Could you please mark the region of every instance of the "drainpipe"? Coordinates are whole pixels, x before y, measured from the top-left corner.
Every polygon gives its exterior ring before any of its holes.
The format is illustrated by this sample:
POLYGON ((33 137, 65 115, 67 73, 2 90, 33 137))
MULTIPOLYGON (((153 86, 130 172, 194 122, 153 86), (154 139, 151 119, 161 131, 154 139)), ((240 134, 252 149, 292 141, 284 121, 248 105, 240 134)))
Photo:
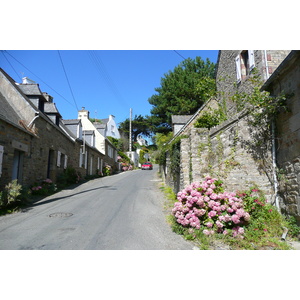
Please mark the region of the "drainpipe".
POLYGON ((32 127, 31 126, 35 120, 36 119, 39 117, 39 112, 35 112, 35 116, 32 120, 28 125, 28 127, 32 127))
POLYGON ((276 153, 275 134, 275 122, 273 118, 271 126, 272 142, 272 159, 273 173, 274 187, 275 201, 275 205, 277 208, 280 213, 279 201, 278 194, 278 181, 276 171, 277 166, 276 165, 276 153))
POLYGON ((265 61, 266 75, 266 81, 269 77, 268 65, 267 60, 267 50, 264 50, 265 61))

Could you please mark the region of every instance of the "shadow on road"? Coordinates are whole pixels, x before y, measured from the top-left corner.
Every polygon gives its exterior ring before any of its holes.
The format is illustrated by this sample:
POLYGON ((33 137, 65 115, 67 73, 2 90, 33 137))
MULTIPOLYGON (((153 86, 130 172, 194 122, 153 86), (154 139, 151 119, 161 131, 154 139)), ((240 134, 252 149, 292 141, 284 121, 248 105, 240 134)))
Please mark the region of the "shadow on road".
POLYGON ((28 207, 24 208, 23 208, 21 212, 26 212, 34 208, 34 207, 42 205, 56 201, 70 197, 76 196, 77 195, 82 194, 95 190, 101 189, 105 189, 116 190, 116 188, 111 186, 100 186, 102 187, 92 188, 94 189, 89 189, 76 193, 71 194, 64 196, 48 199, 47 200, 48 196, 45 200, 37 200, 39 201, 31 204, 28 204, 28 207))

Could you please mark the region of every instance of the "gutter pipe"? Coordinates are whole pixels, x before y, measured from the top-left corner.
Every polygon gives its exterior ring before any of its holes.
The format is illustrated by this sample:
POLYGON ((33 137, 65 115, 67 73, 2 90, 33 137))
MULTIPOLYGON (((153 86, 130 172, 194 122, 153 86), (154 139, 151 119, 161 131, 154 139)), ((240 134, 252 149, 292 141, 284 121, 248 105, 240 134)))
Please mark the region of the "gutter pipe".
POLYGON ((278 194, 278 181, 276 171, 277 166, 276 165, 276 153, 275 134, 275 122, 276 121, 272 120, 271 128, 272 140, 272 159, 273 173, 274 187, 275 201, 275 205, 277 208, 280 213, 279 201, 278 194))
POLYGON ((39 112, 34 113, 36 114, 34 118, 32 120, 28 125, 28 127, 32 127, 31 126, 35 120, 36 119, 39 117, 39 112))

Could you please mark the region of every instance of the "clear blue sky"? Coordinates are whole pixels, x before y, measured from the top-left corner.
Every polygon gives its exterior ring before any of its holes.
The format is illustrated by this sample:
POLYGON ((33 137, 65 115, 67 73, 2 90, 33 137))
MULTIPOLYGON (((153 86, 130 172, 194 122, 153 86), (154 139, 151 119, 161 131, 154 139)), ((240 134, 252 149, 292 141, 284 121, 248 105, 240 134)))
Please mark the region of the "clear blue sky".
POLYGON ((23 77, 27 77, 39 83, 40 89, 53 96, 58 109, 64 119, 77 119, 77 109, 84 107, 90 111, 90 117, 107 118, 110 114, 114 115, 117 123, 124 121, 128 117, 131 107, 134 115, 150 115, 151 106, 147 101, 155 92, 155 88, 160 86, 161 77, 176 66, 185 58, 199 56, 203 59, 208 58, 215 63, 217 59, 218 51, 202 50, 95 50, 65 50, 61 51, 53 50, 9 50, 0 54, 0 67, 5 71, 17 82, 21 82, 23 77))

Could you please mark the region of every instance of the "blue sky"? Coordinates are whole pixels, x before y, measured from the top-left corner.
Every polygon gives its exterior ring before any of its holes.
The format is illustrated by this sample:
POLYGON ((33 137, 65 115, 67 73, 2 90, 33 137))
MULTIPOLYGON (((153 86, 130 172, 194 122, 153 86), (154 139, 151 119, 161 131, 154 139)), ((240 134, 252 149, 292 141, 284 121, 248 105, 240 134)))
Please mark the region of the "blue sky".
POLYGON ((176 66, 185 58, 199 56, 203 59, 207 58, 216 63, 218 52, 217 50, 117 50, 8 50, 0 53, 0 67, 5 71, 17 82, 22 82, 21 77, 27 77, 38 83, 41 90, 53 96, 57 107, 64 119, 77 119, 77 109, 84 107, 90 111, 90 117, 107 118, 110 114, 114 115, 117 123, 124 121, 128 117, 131 107, 134 115, 150 115, 151 106, 147 101, 155 92, 155 88, 160 86, 161 77, 176 66))

